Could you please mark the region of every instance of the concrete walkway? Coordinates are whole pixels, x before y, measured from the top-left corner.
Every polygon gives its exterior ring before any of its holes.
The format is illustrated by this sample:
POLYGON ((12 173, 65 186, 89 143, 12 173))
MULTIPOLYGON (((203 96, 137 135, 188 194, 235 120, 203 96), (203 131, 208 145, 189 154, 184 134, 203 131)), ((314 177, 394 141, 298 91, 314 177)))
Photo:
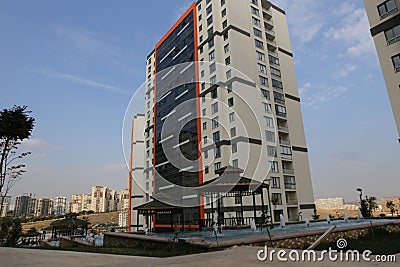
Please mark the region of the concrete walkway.
POLYGON ((33 249, 0 248, 0 266, 44 266, 57 266, 55 267, 70 266, 76 267, 83 266, 137 266, 141 267, 152 266, 195 266, 208 267, 261 266, 327 266, 337 267, 346 266, 399 266, 400 254, 395 255, 397 263, 357 262, 348 263, 339 261, 335 262, 327 261, 314 263, 312 262, 280 262, 276 259, 272 262, 268 261, 262 262, 257 259, 257 252, 262 248, 258 247, 237 247, 228 250, 208 253, 167 258, 154 258, 131 256, 124 256, 60 251, 53 251, 33 249))

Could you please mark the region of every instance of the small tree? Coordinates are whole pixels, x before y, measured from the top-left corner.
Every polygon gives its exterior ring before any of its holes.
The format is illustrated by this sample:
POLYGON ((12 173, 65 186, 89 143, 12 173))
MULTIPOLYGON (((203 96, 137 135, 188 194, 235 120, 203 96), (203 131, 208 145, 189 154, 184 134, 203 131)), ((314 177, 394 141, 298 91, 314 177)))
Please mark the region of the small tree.
POLYGON ((312 216, 313 220, 317 220, 321 217, 320 216, 317 212, 316 206, 314 205, 313 213, 312 216))
POLYGON ((30 152, 25 152, 18 154, 16 151, 23 140, 29 138, 33 130, 35 119, 29 116, 30 111, 26 110, 27 106, 14 106, 13 108, 0 110, 0 213, 3 206, 4 200, 11 189, 25 171, 25 165, 16 163, 16 161, 21 159, 30 154, 30 152))
POLYGON ((376 197, 371 197, 365 196, 365 199, 362 199, 361 202, 361 213, 363 217, 368 218, 372 217, 373 215, 373 213, 377 207, 376 201, 376 197))
POLYGON ((389 200, 391 201, 388 200, 386 203, 386 206, 390 211, 392 215, 392 217, 393 217, 396 210, 396 208, 395 210, 396 206, 393 201, 389 200))
POLYGON ((16 246, 19 238, 22 232, 22 228, 20 220, 16 218, 5 217, 0 220, 0 246, 6 246, 11 247, 16 246))

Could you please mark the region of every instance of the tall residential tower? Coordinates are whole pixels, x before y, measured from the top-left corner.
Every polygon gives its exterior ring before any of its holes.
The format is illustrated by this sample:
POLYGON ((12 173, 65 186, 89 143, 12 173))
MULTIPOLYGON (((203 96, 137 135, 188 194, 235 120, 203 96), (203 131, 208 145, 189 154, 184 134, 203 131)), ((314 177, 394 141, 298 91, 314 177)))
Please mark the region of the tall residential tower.
MULTIPOLYGON (((270 184, 268 193, 256 198, 250 194, 230 195, 235 197, 218 199, 218 212, 221 219, 232 218, 250 218, 254 215, 261 216, 265 202, 272 213, 273 220, 278 221, 281 214, 289 221, 296 221, 311 216, 314 208, 314 199, 299 96, 285 11, 266 0, 243 0, 239 1, 201 0, 193 4, 158 43, 147 58, 146 71, 146 87, 144 123, 144 175, 137 175, 146 185, 146 192, 152 192, 153 197, 164 200, 173 206, 185 207, 177 220, 184 220, 189 227, 196 228, 200 221, 211 219, 216 205, 196 193, 196 189, 186 189, 204 185, 217 178, 226 167, 237 171, 244 178, 270 184), (179 200, 169 201, 172 197, 178 195, 179 200)), ((176 221, 171 214, 161 212, 151 217, 151 226, 157 230, 171 227, 176 221)), ((132 209, 143 202, 135 202, 132 198, 132 209)), ((136 214, 131 219, 131 226, 137 221, 136 214)), ((136 129, 134 140, 138 140, 136 129)))
POLYGON ((367 12, 369 21, 371 28, 371 34, 374 40, 380 62, 386 85, 399 135, 399 143, 400 141, 400 0, 380 0, 378 1, 364 0, 365 7, 367 12))

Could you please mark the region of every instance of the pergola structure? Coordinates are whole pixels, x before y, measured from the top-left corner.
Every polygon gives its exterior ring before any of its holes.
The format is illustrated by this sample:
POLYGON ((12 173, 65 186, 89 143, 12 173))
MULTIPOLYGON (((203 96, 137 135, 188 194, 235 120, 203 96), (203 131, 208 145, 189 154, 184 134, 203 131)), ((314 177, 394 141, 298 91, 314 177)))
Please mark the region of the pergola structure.
POLYGON ((83 220, 77 219, 77 215, 71 214, 67 215, 66 215, 64 219, 55 221, 50 224, 50 226, 52 229, 52 238, 57 238, 57 235, 72 236, 79 234, 83 234, 87 235, 88 228, 89 222, 83 220))
MULTIPOLYGON (((219 219, 218 223, 219 227, 222 223, 223 217, 223 212, 221 212, 221 203, 220 199, 228 197, 240 197, 240 204, 241 218, 235 218, 237 224, 242 225, 246 224, 243 214, 244 214, 244 210, 242 198, 245 196, 252 196, 253 200, 253 217, 255 223, 265 223, 259 220, 257 216, 256 196, 261 195, 261 207, 262 213, 266 217, 266 212, 269 212, 270 219, 272 218, 269 194, 269 184, 268 184, 240 176, 240 174, 244 172, 242 169, 230 166, 227 166, 214 172, 220 176, 216 178, 208 181, 195 188, 198 192, 199 197, 202 196, 210 199, 209 203, 211 204, 211 214, 217 211, 219 219), (264 197, 264 189, 267 189, 268 195, 268 211, 265 210, 264 197), (216 199, 217 206, 213 207, 216 199)), ((146 216, 147 223, 150 227, 153 216, 160 212, 166 213, 170 214, 170 227, 171 231, 176 223, 173 218, 175 214, 179 214, 182 220, 178 223, 183 230, 185 227, 183 214, 184 207, 174 206, 162 201, 163 198, 154 197, 152 201, 133 208, 133 209, 138 211, 137 224, 137 230, 139 230, 139 214, 146 216)), ((199 220, 199 228, 206 227, 212 227, 213 218, 199 220)))

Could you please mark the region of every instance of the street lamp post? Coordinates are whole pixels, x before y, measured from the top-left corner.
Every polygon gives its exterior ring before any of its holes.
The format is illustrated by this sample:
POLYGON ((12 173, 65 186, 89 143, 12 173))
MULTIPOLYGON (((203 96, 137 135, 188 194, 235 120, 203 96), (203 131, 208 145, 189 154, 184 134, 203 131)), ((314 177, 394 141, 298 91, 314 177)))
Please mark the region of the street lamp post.
POLYGON ((360 201, 360 205, 362 201, 362 188, 357 188, 356 191, 360 192, 359 195, 360 201))
POLYGON ((270 193, 269 188, 270 190, 270 184, 269 184, 271 179, 264 179, 263 184, 263 186, 264 184, 267 190, 268 204, 268 208, 270 216, 271 222, 271 229, 273 224, 273 222, 271 201, 270 197, 270 193), (266 182, 268 183, 265 183, 266 182))

